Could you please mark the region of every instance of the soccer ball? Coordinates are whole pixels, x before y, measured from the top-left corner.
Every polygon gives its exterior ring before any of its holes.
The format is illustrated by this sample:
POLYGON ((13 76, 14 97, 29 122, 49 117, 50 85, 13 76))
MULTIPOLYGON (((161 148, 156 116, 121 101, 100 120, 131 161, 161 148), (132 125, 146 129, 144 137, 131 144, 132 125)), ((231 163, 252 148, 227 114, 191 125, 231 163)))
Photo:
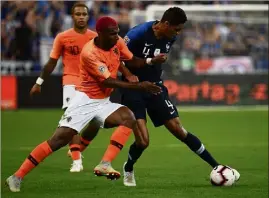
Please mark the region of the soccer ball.
POLYGON ((210 175, 210 180, 212 184, 212 185, 217 186, 232 186, 234 184, 235 180, 235 176, 234 172, 230 167, 222 165, 217 165, 212 171, 210 175))

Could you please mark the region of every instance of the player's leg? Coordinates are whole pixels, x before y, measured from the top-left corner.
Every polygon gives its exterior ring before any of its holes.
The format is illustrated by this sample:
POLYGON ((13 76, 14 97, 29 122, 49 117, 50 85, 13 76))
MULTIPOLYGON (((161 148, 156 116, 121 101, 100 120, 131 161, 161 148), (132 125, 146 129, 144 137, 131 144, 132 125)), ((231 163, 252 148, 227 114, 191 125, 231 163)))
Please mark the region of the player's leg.
POLYGON ((163 125, 178 139, 182 141, 184 143, 194 152, 201 158, 211 166, 214 167, 218 165, 219 163, 215 160, 202 143, 199 139, 199 138, 189 132, 186 131, 182 126, 178 118, 178 114, 177 109, 171 102, 169 98, 167 88, 161 84, 159 85, 163 88, 163 92, 161 94, 154 96, 152 96, 152 100, 147 104, 149 104, 147 107, 148 113, 153 123, 156 127, 163 125))
MULTIPOLYGON (((106 128, 110 128, 112 127, 121 125, 131 129, 134 133, 136 141, 136 147, 143 151, 147 146, 148 145, 147 141, 139 130, 134 116, 132 112, 128 108, 116 103, 107 103, 105 107, 102 112, 98 115, 98 119, 100 120, 101 126, 103 126, 106 128)), ((115 176, 113 175, 107 175, 110 176, 115 176)), ((142 153, 141 151, 140 156, 142 153)))
MULTIPOLYGON (((123 148, 125 144, 128 140, 132 132, 133 131, 129 128, 124 126, 118 126, 113 132, 110 138, 110 141, 108 146, 104 154, 98 167, 102 166, 102 164, 111 164, 111 163, 118 155, 123 148)), ((110 101, 115 103, 119 103, 122 104, 122 90, 118 89, 115 89, 110 98, 110 101)))
POLYGON ((137 122, 138 130, 143 137, 144 141, 145 142, 143 147, 137 145, 136 141, 131 145, 129 149, 128 158, 126 162, 124 163, 123 167, 124 177, 123 182, 125 186, 136 186, 136 183, 134 173, 134 165, 140 157, 145 149, 148 147, 149 143, 149 135, 148 130, 146 126, 146 119, 138 119, 137 122))
MULTIPOLYGON (((97 175, 101 175, 98 173, 102 172, 104 175, 107 171, 107 166, 111 166, 111 163, 116 157, 127 141, 132 131, 131 129, 125 126, 119 126, 113 133, 110 139, 110 143, 100 163, 95 167, 94 171, 97 175)), ((121 103, 126 106, 130 109, 132 110, 136 117, 146 118, 145 106, 143 103, 140 92, 137 93, 132 91, 133 92, 131 92, 127 94, 123 94, 121 99, 121 103), (130 102, 129 98, 130 98, 136 102, 131 103, 135 105, 127 104, 130 102)))
POLYGON ((180 140, 184 143, 195 153, 206 162, 211 166, 214 168, 215 167, 220 164, 212 157, 212 156, 205 147, 203 143, 200 140, 200 139, 193 134, 185 130, 181 124, 178 118, 175 118, 165 121, 165 126, 176 138, 180 140))
POLYGON ((9 187, 12 192, 19 192, 20 190, 20 185, 23 178, 41 162, 48 156, 62 147, 68 144, 71 140, 73 136, 77 134, 77 131, 73 129, 66 127, 59 127, 61 128, 57 128, 54 134, 49 140, 45 141, 37 146, 29 155, 25 160, 17 171, 11 176, 6 180, 6 183, 9 187))
MULTIPOLYGON (((80 137, 79 135, 75 135, 72 139, 69 144, 69 148, 68 155, 72 158, 73 162, 70 169, 70 172, 79 172, 83 170, 81 155, 80 148, 80 137)), ((68 107, 71 101, 75 96, 75 85, 64 85, 63 88, 63 104, 62 109, 66 110, 68 107)))
POLYGON ((136 184, 134 174, 134 165, 139 158, 142 154, 145 149, 149 144, 149 136, 148 131, 146 125, 146 104, 144 99, 148 96, 147 95, 140 92, 132 91, 127 91, 123 94, 122 99, 122 104, 126 105, 134 114, 137 121, 137 125, 145 141, 145 146, 142 148, 137 146, 135 142, 130 146, 127 161, 124 163, 123 168, 124 175, 123 182, 125 186, 136 186, 136 184))
POLYGON ((129 128, 124 126, 120 126, 116 128, 112 135, 110 139, 110 143, 107 148, 103 156, 101 161, 94 169, 94 171, 95 175, 100 176, 106 175, 108 172, 108 168, 106 167, 111 167, 111 165, 112 161, 116 158, 124 146, 132 132, 133 131, 129 128))
POLYGON ((32 151, 27 159, 23 163, 16 173, 8 178, 6 182, 12 192, 16 192, 20 191, 20 184, 25 175, 29 173, 33 169, 42 161, 47 157, 53 152, 66 145, 70 142, 74 135, 81 131, 94 117, 96 113, 99 109, 98 108, 99 103, 95 106, 91 105, 91 101, 85 93, 79 92, 74 98, 62 117, 59 123, 59 127, 56 130, 54 134, 49 140, 44 142, 39 145, 32 151))
POLYGON ((149 105, 148 110, 149 115, 153 122, 155 126, 159 126, 164 125, 175 137, 183 142, 194 152, 198 155, 205 161, 213 167, 217 166, 219 164, 218 163, 205 148, 204 146, 199 139, 194 135, 186 131, 182 126, 178 118, 178 114, 177 109, 172 103, 169 98, 167 88, 165 87, 161 84, 160 86, 162 87, 163 91, 160 95, 156 96, 153 96, 152 101, 149 105))

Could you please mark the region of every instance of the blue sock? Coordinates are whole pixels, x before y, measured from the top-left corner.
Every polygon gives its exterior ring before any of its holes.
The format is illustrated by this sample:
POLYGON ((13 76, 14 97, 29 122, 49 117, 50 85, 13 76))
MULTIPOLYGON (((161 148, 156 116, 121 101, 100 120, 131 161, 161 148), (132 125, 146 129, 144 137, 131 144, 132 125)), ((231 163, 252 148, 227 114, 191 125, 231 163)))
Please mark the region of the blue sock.
POLYGON ((210 165, 214 168, 215 166, 219 165, 219 164, 211 155, 205 148, 204 146, 198 138, 192 134, 188 132, 187 136, 183 141, 188 147, 210 165))

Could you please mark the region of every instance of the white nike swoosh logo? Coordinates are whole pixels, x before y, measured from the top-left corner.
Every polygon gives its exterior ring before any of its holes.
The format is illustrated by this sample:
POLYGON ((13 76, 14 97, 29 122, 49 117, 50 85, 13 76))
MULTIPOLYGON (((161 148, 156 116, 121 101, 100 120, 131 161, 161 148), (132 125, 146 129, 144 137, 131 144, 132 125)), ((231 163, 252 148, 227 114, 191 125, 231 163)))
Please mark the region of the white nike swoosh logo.
POLYGON ((149 44, 145 43, 145 46, 150 46, 154 44, 149 44))
POLYGON ((169 113, 172 114, 176 111, 175 110, 171 112, 169 113))

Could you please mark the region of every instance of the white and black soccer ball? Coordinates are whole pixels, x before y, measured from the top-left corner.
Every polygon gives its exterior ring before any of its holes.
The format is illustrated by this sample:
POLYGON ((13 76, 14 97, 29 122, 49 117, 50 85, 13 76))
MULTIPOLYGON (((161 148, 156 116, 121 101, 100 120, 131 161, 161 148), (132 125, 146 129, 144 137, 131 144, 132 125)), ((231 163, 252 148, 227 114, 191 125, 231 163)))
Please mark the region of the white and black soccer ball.
POLYGON ((212 170, 210 176, 210 180, 212 184, 212 185, 217 186, 232 186, 235 182, 235 176, 234 172, 230 167, 222 165, 218 165, 212 170))

